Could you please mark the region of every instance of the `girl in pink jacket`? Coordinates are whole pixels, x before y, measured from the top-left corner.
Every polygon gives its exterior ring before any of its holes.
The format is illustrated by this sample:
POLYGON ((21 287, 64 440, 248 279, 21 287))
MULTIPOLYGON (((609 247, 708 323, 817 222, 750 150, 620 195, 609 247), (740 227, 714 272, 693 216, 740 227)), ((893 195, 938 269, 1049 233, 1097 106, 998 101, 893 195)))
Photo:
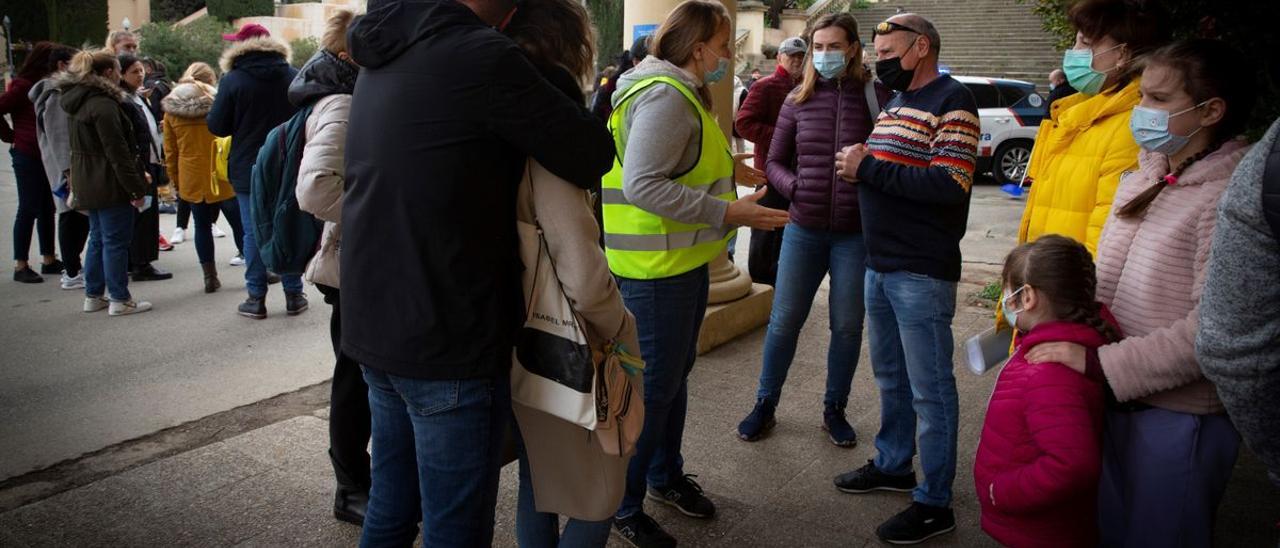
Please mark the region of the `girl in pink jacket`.
POLYGON ((1203 375, 1194 348, 1199 319, 1199 306, 1220 198, 1234 170, 1250 146, 1236 137, 1243 131, 1254 102, 1254 69, 1245 55, 1215 40, 1188 40, 1162 48, 1148 57, 1141 82, 1142 102, 1132 112, 1131 131, 1142 149, 1138 170, 1122 177, 1097 250, 1097 297, 1110 308, 1127 338, 1095 349, 1072 343, 1043 344, 1027 352, 1029 362, 1062 362, 1105 382, 1116 403, 1107 409, 1099 514, 1103 546, 1207 546, 1212 544, 1214 520, 1238 453, 1240 440, 1213 386, 1203 375))
POLYGON ((1016 547, 1097 546, 1096 505, 1101 462, 1103 391, 1098 383, 1062 364, 1050 363, 1030 365, 1025 351, 1039 343, 1060 341, 1094 348, 1120 338, 1107 313, 1095 299, 1095 270, 1091 255, 1081 243, 1053 234, 1014 249, 1006 260, 1002 277, 1004 292, 1000 305, 1008 321, 1022 333, 1019 345, 1001 373, 990 400, 975 463, 974 478, 982 509, 981 528, 1002 544, 1016 547))

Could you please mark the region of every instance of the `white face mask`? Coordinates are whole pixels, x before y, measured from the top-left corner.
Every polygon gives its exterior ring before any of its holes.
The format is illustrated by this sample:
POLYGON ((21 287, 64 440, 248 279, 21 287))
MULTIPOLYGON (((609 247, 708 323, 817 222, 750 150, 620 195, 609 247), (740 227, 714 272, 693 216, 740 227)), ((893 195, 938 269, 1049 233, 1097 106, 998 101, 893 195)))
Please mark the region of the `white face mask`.
POLYGON ((1025 310, 1014 310, 1010 308, 1009 301, 1028 286, 1024 285, 1017 290, 1011 293, 1005 292, 1002 296, 999 306, 1007 322, 1016 329, 1020 329, 1017 324, 1017 317, 1025 310))

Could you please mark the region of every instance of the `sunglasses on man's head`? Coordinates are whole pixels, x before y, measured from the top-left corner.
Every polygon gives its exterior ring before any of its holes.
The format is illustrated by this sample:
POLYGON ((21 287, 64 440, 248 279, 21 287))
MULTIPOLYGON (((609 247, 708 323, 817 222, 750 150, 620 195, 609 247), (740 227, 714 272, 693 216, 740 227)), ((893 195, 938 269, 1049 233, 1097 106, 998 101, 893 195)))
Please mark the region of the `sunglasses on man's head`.
POLYGON ((894 22, 886 21, 878 24, 873 30, 873 38, 878 35, 885 35, 899 30, 903 30, 917 34, 923 34, 923 33, 910 27, 894 22))

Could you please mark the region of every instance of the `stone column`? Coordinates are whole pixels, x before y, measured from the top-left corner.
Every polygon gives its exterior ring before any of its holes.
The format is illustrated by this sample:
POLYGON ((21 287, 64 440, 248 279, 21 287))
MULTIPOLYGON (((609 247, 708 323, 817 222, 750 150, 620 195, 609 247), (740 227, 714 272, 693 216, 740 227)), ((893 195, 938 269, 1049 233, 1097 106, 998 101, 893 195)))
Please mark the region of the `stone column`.
MULTIPOLYGON (((749 276, 739 268, 729 262, 726 251, 710 263, 711 286, 709 300, 710 304, 699 342, 700 353, 767 323, 772 297, 772 287, 753 285, 749 276)), ((655 31, 681 0, 625 0, 624 7, 623 46, 629 48, 637 35, 655 31)), ((713 112, 726 138, 732 136, 733 110, 733 75, 737 73, 734 59, 730 59, 731 64, 729 76, 712 86, 713 112)), ((735 26, 730 32, 731 48, 736 40, 736 24, 737 2, 733 0, 721 0, 729 10, 731 23, 735 26)), ((739 237, 747 237, 748 231, 742 230, 739 237)))

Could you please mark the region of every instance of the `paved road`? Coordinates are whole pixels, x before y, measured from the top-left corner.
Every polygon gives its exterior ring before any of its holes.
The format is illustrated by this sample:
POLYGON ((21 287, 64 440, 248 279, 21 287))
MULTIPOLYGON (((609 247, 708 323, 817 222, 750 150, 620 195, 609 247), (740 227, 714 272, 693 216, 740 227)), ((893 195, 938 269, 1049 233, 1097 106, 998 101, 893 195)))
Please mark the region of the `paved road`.
MULTIPOLYGON (((312 287, 307 290, 313 308, 299 317, 286 317, 280 286, 273 286, 268 297, 269 318, 258 322, 235 315, 235 307, 244 297, 243 268, 226 266, 235 252, 231 237, 215 240, 223 290, 209 296, 202 292, 202 277, 191 241, 161 255, 158 265, 175 273, 173 280, 129 284, 135 297, 151 301, 156 309, 138 316, 109 318, 105 312, 81 313, 82 291, 61 291, 54 276, 38 286, 14 283, 6 267, 0 287, 0 415, 0 480, 94 450, 325 380, 331 373, 332 355, 327 336, 328 307, 312 287)), ((0 258, 12 258, 11 224, 16 206, 15 179, 6 157, 0 170, 0 258)), ((162 230, 169 235, 174 225, 175 215, 161 215, 162 230)))
MULTIPOLYGON (((161 255, 158 265, 175 273, 174 280, 130 284, 135 297, 152 301, 156 310, 138 316, 117 318, 80 312, 82 292, 60 290, 53 279, 34 286, 0 279, 0 301, 6 314, 0 320, 0 424, 0 480, 36 470, 65 459, 325 380, 331 373, 331 353, 327 336, 328 307, 313 288, 307 287, 313 308, 300 317, 285 317, 279 286, 273 286, 268 299, 270 317, 262 321, 247 320, 233 313, 243 296, 243 269, 226 266, 235 249, 230 238, 216 240, 223 289, 214 295, 204 295, 193 243, 189 242, 161 255)), ((965 242, 967 260, 977 262, 965 271, 977 282, 994 277, 984 263, 998 263, 1010 247, 1020 205, 1005 199, 992 184, 976 187, 969 235, 965 242)), ((12 245, 9 229, 17 202, 12 171, 5 161, 0 174, 0 256, 11 257, 12 245)), ((174 215, 161 215, 162 230, 169 235, 175 221, 174 215)), ((740 260, 745 262, 747 237, 739 238, 740 260)))

